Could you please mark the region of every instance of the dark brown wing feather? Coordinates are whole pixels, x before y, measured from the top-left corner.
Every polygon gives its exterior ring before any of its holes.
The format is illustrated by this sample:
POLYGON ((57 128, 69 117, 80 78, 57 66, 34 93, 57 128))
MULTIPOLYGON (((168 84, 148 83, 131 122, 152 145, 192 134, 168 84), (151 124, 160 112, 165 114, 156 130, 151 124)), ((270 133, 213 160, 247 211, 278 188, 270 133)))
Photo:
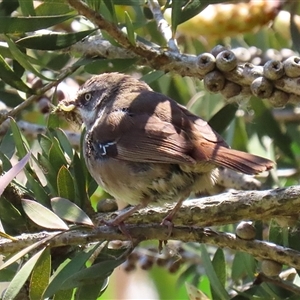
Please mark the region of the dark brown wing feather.
POLYGON ((248 174, 255 174, 269 169, 274 165, 271 161, 260 157, 236 150, 229 149, 228 146, 221 136, 214 131, 206 122, 172 100, 161 94, 150 91, 144 91, 137 94, 133 101, 121 101, 129 104, 125 107, 113 107, 113 111, 109 110, 107 115, 103 114, 101 121, 94 129, 94 135, 99 143, 104 143, 115 141, 116 152, 116 158, 123 160, 137 162, 187 164, 194 164, 198 162, 209 162, 248 174))

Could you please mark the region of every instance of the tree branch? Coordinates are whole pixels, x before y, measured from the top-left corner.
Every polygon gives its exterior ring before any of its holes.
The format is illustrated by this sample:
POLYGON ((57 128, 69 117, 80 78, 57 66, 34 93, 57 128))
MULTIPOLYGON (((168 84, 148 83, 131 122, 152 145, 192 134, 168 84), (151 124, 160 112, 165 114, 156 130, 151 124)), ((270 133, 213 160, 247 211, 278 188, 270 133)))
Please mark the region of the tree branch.
MULTIPOLYGON (((234 234, 218 232, 208 228, 204 228, 183 226, 179 226, 173 228, 172 239, 179 240, 183 242, 194 242, 203 243, 244 252, 254 256, 257 259, 270 259, 295 268, 300 270, 300 253, 292 249, 283 247, 272 243, 258 240, 244 240, 237 238, 234 234)), ((61 233, 59 232, 44 232, 36 234, 18 236, 16 241, 11 241, 4 239, 0 240, 0 250, 2 254, 12 253, 16 252, 45 238, 53 237, 50 241, 48 238, 45 244, 51 247, 56 247, 68 245, 82 245, 99 241, 100 240, 125 240, 129 239, 116 229, 105 226, 100 226, 94 229, 90 229, 74 230, 61 233)), ((129 225, 126 228, 133 239, 138 241, 149 240, 164 240, 168 234, 168 228, 160 225, 144 225, 129 225)))
MULTIPOLYGON (((183 225, 204 226, 202 227, 230 224, 238 222, 242 220, 269 220, 275 217, 291 216, 298 214, 297 207, 300 207, 300 185, 286 188, 279 188, 271 190, 262 191, 230 192, 214 196, 190 200, 185 201, 174 219, 174 224, 183 225)), ((169 204, 163 207, 148 207, 133 214, 126 222, 126 224, 131 224, 160 223, 163 218, 172 210, 173 206, 169 204)), ((95 218, 96 222, 100 222, 103 220, 110 220, 116 216, 117 212, 105 214, 100 212, 95 218)))

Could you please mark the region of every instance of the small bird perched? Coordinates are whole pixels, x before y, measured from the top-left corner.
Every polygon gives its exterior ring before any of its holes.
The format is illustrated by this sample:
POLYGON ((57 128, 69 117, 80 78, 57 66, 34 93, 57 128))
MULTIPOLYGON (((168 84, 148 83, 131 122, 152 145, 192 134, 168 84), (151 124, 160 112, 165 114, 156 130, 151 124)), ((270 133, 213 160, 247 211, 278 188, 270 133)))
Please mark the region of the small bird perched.
POLYGON ((212 187, 218 175, 218 166, 229 168, 246 174, 256 174, 273 168, 273 162, 267 159, 236 150, 230 149, 222 137, 209 126, 206 121, 191 113, 187 109, 165 95, 155 92, 145 83, 130 76, 118 73, 106 73, 94 76, 81 86, 75 100, 60 102, 59 110, 77 112, 87 128, 83 144, 85 160, 89 171, 99 185, 117 199, 135 206, 130 210, 112 220, 110 224, 119 225, 135 211, 150 204, 177 202, 176 206, 165 220, 170 221, 185 199, 192 193, 202 192, 212 187))

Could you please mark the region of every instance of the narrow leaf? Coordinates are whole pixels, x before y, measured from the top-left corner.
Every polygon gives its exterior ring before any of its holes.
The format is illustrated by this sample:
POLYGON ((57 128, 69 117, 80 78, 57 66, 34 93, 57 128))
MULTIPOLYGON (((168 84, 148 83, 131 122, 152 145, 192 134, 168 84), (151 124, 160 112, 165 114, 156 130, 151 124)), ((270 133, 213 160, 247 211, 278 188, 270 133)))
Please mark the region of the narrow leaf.
POLYGON ((51 249, 47 248, 40 257, 33 270, 31 275, 29 293, 30 300, 38 300, 43 299, 42 297, 45 290, 49 283, 50 274, 51 270, 51 261, 50 250, 51 249))
POLYGON ((225 256, 223 250, 220 248, 218 248, 217 251, 216 251, 212 261, 212 264, 219 279, 223 286, 225 286, 226 282, 226 265, 225 256))
POLYGON ((65 281, 64 281, 62 285, 62 289, 68 289, 82 286, 87 284, 91 282, 92 281, 96 284, 103 281, 104 280, 112 273, 114 269, 124 262, 124 258, 120 259, 103 261, 92 266, 88 268, 82 270, 74 274, 65 281))
POLYGON ((116 71, 123 72, 133 65, 134 65, 136 61, 135 57, 134 59, 99 59, 95 60, 91 63, 87 64, 84 68, 85 71, 92 74, 98 74, 104 72, 111 72, 116 71))
POLYGON ((57 179, 58 196, 69 199, 73 201, 75 200, 75 188, 74 179, 71 174, 67 167, 63 165, 58 172, 57 179))
POLYGON ((32 0, 23 1, 25 0, 19 0, 19 4, 22 12, 24 16, 35 16, 35 12, 33 2, 32 0))
POLYGON ((24 210, 26 214, 33 222, 42 227, 48 228, 51 229, 68 230, 69 229, 67 225, 54 213, 50 210, 39 203, 35 201, 27 199, 22 199, 22 205, 24 210))
POLYGON ((10 125, 15 143, 17 151, 19 156, 23 156, 27 155, 28 152, 24 144, 25 143, 25 139, 23 135, 21 133, 19 128, 17 124, 13 118, 11 118, 10 121, 10 125))
POLYGON ((211 286, 217 296, 221 299, 229 300, 230 298, 226 290, 220 281, 215 271, 209 255, 208 253, 205 245, 201 245, 201 254, 202 260, 206 273, 210 281, 211 286))
POLYGON ((131 18, 130 17, 127 11, 125 11, 125 21, 127 33, 127 36, 131 44, 134 46, 136 45, 135 34, 134 29, 131 18))
POLYGON ((80 208, 78 206, 67 199, 56 197, 51 199, 51 203, 53 211, 60 217, 70 222, 88 225, 90 226, 94 226, 93 223, 86 213, 80 208))
POLYGON ((0 54, 0 77, 4 82, 17 89, 26 93, 33 93, 32 89, 27 86, 21 79, 20 77, 16 75, 16 74, 6 62, 2 56, 0 54))
MULTIPOLYGON (((53 276, 52 275, 51 281, 45 292, 44 297, 44 298, 48 298, 50 297, 58 291, 60 290, 63 285, 63 282, 68 278, 80 270, 84 267, 86 262, 91 256, 98 248, 100 244, 99 242, 98 244, 93 247, 89 252, 83 252, 79 253, 69 261, 63 265, 62 265, 58 268, 53 276)), ((68 290, 70 289, 65 289, 68 290)))
POLYGON ((17 272, 15 276, 10 283, 3 296, 2 300, 12 300, 19 292, 25 283, 29 276, 32 270, 36 264, 38 260, 43 253, 46 248, 44 248, 38 252, 27 261, 21 269, 17 272))
POLYGON ((53 238, 56 235, 51 235, 47 237, 25 248, 20 251, 11 257, 0 266, 0 270, 2 270, 4 269, 18 260, 31 251, 35 249, 45 243, 49 240, 53 238))
POLYGON ((54 79, 46 77, 40 72, 30 63, 27 55, 20 51, 16 45, 11 39, 4 35, 4 38, 7 43, 8 43, 10 51, 11 51, 14 57, 14 59, 18 61, 21 66, 25 69, 32 72, 34 74, 40 78, 49 81, 53 81, 54 79))
POLYGON ((34 17, 0 17, 0 33, 8 33, 17 34, 26 32, 30 32, 38 30, 47 28, 51 26, 55 25, 74 17, 75 15, 67 14, 65 15, 52 16, 34 17))
POLYGON ((32 152, 29 152, 16 164, 6 173, 4 175, 0 176, 0 194, 1 196, 4 190, 8 185, 25 166, 29 160, 31 153, 32 152))
POLYGON ((226 128, 227 128, 234 118, 238 107, 239 106, 234 103, 232 104, 228 104, 226 105, 213 116, 208 122, 211 127, 220 134, 224 132, 226 128))
POLYGON ((23 38, 18 40, 16 44, 26 48, 32 49, 43 50, 57 50, 61 49, 66 48, 79 41, 96 30, 97 29, 88 30, 74 33, 59 33, 39 34, 23 38))
POLYGON ((178 0, 176 1, 172 1, 171 21, 173 35, 175 34, 178 24, 180 24, 180 22, 182 11, 182 6, 184 5, 185 1, 183 0, 178 0))

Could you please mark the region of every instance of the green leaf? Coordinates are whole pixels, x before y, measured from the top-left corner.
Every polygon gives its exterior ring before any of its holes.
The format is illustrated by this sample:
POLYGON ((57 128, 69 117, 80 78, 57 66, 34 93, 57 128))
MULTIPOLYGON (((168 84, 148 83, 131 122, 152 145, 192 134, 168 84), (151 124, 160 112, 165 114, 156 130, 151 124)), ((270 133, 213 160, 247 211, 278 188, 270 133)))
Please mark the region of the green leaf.
POLYGON ((132 59, 99 59, 95 60, 91 63, 86 65, 84 68, 85 71, 92 74, 97 74, 105 72, 112 72, 117 71, 122 72, 126 70, 130 67, 134 65, 137 60, 136 58, 132 59))
POLYGON ((176 1, 172 1, 171 21, 171 23, 173 35, 175 34, 177 27, 180 23, 182 11, 182 6, 184 5, 185 1, 186 0, 178 0, 176 1))
MULTIPOLYGON (((7 169, 5 165, 5 160, 7 160, 11 159, 15 152, 15 144, 14 139, 12 133, 10 129, 8 129, 4 136, 1 140, 0 143, 0 158, 2 161, 2 167, 5 171, 11 168, 11 164, 9 161, 9 165, 7 169)), ((0 95, 0 100, 1 98, 1 93, 0 95)))
POLYGON ((50 250, 48 247, 42 254, 38 260, 32 272, 32 273, 30 281, 29 294, 30 300, 38 300, 42 299, 42 298, 44 291, 48 285, 51 271, 51 261, 50 250))
POLYGON ((31 251, 35 249, 48 241, 53 238, 53 235, 51 235, 23 249, 11 257, 0 266, 0 270, 2 270, 6 268, 12 264, 17 261, 25 255, 29 253, 31 251))
POLYGON ((300 48, 300 32, 297 24, 295 20, 298 15, 296 14, 297 8, 297 2, 293 3, 290 4, 293 6, 290 10, 291 15, 290 16, 290 32, 294 48, 299 52, 300 48))
POLYGON ((220 110, 210 119, 208 123, 214 130, 220 134, 222 134, 232 121, 234 119, 238 106, 238 105, 234 103, 232 104, 228 104, 226 105, 220 110))
POLYGON ((29 57, 21 51, 20 51, 16 45, 11 39, 4 35, 4 38, 7 43, 8 43, 9 47, 10 50, 14 57, 14 59, 18 61, 21 66, 28 71, 30 71, 38 77, 45 80, 50 81, 56 80, 45 76, 34 67, 29 61, 29 57))
POLYGON ((39 144, 42 149, 44 156, 48 157, 49 151, 52 145, 52 142, 49 137, 46 136, 42 134, 41 133, 38 137, 39 144))
POLYGON ((76 224, 82 224, 90 226, 94 226, 93 222, 92 221, 84 211, 75 204, 67 199, 65 199, 60 197, 56 197, 51 199, 51 203, 53 211, 60 217, 63 219, 76 224))
POLYGON ((109 280, 107 278, 103 280, 102 285, 101 282, 97 282, 97 284, 93 283, 95 282, 89 283, 78 288, 77 287, 76 294, 76 300, 83 300, 92 299, 96 299, 103 294, 108 285, 109 280))
POLYGON ((136 38, 132 21, 127 11, 125 11, 125 20, 127 35, 129 41, 134 47, 136 44, 136 38))
POLYGON ((22 12, 24 16, 35 16, 35 12, 33 2, 32 0, 28 0, 24 1, 25 0, 19 0, 19 4, 22 12))
POLYGON ((75 200, 76 196, 75 190, 74 179, 71 174, 67 167, 63 165, 58 172, 57 178, 57 182, 58 194, 60 197, 66 198, 73 201, 75 200))
POLYGON ((22 215, 18 209, 9 201, 4 198, 5 197, 0 197, 0 220, 11 226, 14 226, 14 229, 18 228, 21 224, 21 226, 25 224, 25 221, 22 215))
POLYGON ((55 294, 53 298, 53 300, 62 300, 73 299, 73 295, 74 291, 73 289, 68 289, 70 290, 61 290, 56 293, 55 294))
POLYGON ((68 138, 63 130, 59 128, 56 128, 54 132, 53 130, 53 134, 56 135, 57 138, 61 147, 65 154, 67 154, 70 159, 73 159, 74 152, 73 147, 72 147, 68 138))
POLYGON ((23 286, 28 278, 32 270, 35 266, 40 257, 43 253, 46 248, 44 248, 38 252, 27 261, 21 269, 17 272, 15 276, 10 283, 5 292, 2 298, 4 300, 9 300, 14 299, 15 295, 16 296, 23 286))
MULTIPOLYGON (((212 0, 208 1, 198 0, 194 0, 192 1, 188 1, 188 3, 182 8, 181 12, 178 16, 178 21, 177 25, 178 25, 190 19, 198 14, 203 10, 209 5, 211 4, 224 3, 229 1, 231 0, 212 0)), ((178 2, 176 1, 171 1, 174 2, 178 2)))
POLYGON ((53 169, 57 171, 58 172, 62 166, 63 165, 68 165, 66 158, 64 155, 63 151, 56 137, 55 136, 52 140, 52 146, 50 147, 49 154, 49 161, 51 164, 53 169))
POLYGON ((33 222, 42 227, 52 229, 64 230, 68 230, 69 229, 67 225, 54 213, 50 210, 39 203, 35 201, 27 199, 22 199, 22 205, 24 210, 26 214, 33 222))
POLYGON ((29 152, 16 164, 7 172, 4 175, 0 176, 1 181, 0 188, 0 196, 1 196, 4 190, 12 180, 16 177, 19 172, 23 170, 23 169, 29 160, 31 155, 31 152, 29 152))
POLYGON ((18 34, 26 32, 32 32, 37 30, 44 29, 49 27, 63 22, 69 19, 74 17, 75 15, 67 14, 65 15, 52 16, 36 17, 21 17, 23 16, 15 17, 0 17, 0 33, 5 34, 11 33, 12 34, 18 34))
POLYGON ((165 73, 164 71, 159 71, 155 70, 157 71, 152 71, 142 76, 140 80, 146 82, 148 84, 152 83, 152 82, 157 80, 162 77, 162 76, 166 74, 165 73))
MULTIPOLYGON (((97 243, 99 244, 93 246, 88 252, 82 252, 78 253, 75 257, 71 258, 73 259, 65 261, 62 265, 61 264, 54 274, 51 279, 51 281, 44 294, 44 298, 46 298, 50 297, 62 288, 63 288, 63 282, 73 275, 75 273, 76 273, 84 267, 87 261, 99 247, 100 243, 97 243)), ((70 290, 68 289, 63 289, 66 290, 70 290)))
POLYGON ((102 1, 106 4, 105 5, 110 13, 112 22, 115 23, 119 22, 118 21, 116 15, 116 13, 114 7, 115 4, 114 1, 108 0, 104 0, 102 1))
MULTIPOLYGON (((213 267, 218 278, 221 284, 225 287, 226 281, 226 265, 224 253, 222 249, 220 248, 218 248, 213 258, 212 263, 213 267)), ((213 294, 213 299, 217 299, 217 296, 214 291, 214 289, 211 285, 212 296, 213 294)))
POLYGON ((57 173, 53 168, 53 167, 47 158, 39 153, 38 153, 36 161, 41 168, 47 180, 47 186, 52 194, 57 194, 57 183, 56 179, 57 177, 57 173))
POLYGON ((10 67, 6 62, 2 56, 0 54, 0 77, 4 82, 17 89, 26 93, 32 94, 33 92, 33 90, 26 85, 16 74, 10 67))
POLYGON ((83 160, 79 158, 79 156, 77 152, 75 152, 73 159, 72 166, 73 164, 73 176, 75 179, 75 185, 77 189, 78 195, 77 194, 77 199, 79 199, 82 204, 89 200, 89 195, 87 195, 87 179, 86 177, 87 171, 85 167, 84 162, 83 160))
POLYGON ((49 16, 60 15, 69 13, 73 11, 66 1, 64 0, 43 0, 45 1, 41 1, 40 5, 37 6, 35 10, 36 11, 36 15, 41 16, 49 16))
POLYGON ((88 30, 74 33, 59 33, 39 34, 23 38, 18 40, 16 44, 26 48, 32 49, 43 50, 57 50, 66 48, 81 40, 88 35, 95 31, 97 29, 88 30))
POLYGON ((221 299, 229 300, 230 298, 226 290, 220 281, 217 275, 209 255, 208 253, 205 245, 200 245, 201 250, 201 254, 203 265, 205 269, 207 275, 210 281, 211 287, 216 295, 221 299))
POLYGON ((251 105, 255 112, 255 117, 252 123, 255 132, 261 137, 264 135, 266 135, 273 139, 275 145, 287 156, 294 161, 295 158, 291 148, 292 142, 291 138, 287 134, 283 132, 280 126, 273 116, 271 112, 261 100, 256 98, 252 97, 251 101, 251 105))
POLYGON ((22 134, 21 133, 18 126, 13 118, 11 118, 10 121, 10 125, 14 139, 16 147, 18 154, 19 157, 24 157, 28 152, 24 144, 26 143, 27 148, 29 149, 29 147, 26 140, 22 134))
MULTIPOLYGON (((11 107, 15 107, 20 104, 24 101, 19 95, 14 93, 15 92, 5 91, 0 91, 0 99, 2 99, 1 101, 7 105, 7 106, 11 107)), ((0 72, 2 77, 3 73, 2 74, 0 69, 0 72)), ((20 90, 19 88, 16 89, 20 90)), ((1 70, 1 65, 0 68, 1 70)), ((21 80, 20 78, 19 80, 21 80)))
POLYGON ((120 259, 110 260, 103 261, 92 266, 88 268, 82 270, 74 274, 64 281, 62 285, 62 289, 68 289, 83 286, 88 284, 92 282, 95 284, 98 284, 102 286, 103 281, 112 273, 114 269, 124 262, 126 260, 123 258, 120 259))
POLYGON ((47 186, 44 187, 36 176, 30 172, 29 173, 26 169, 25 171, 25 174, 28 181, 27 186, 29 186, 30 189, 34 195, 35 199, 41 204, 45 206, 48 206, 50 201, 49 196, 47 192, 47 186))

